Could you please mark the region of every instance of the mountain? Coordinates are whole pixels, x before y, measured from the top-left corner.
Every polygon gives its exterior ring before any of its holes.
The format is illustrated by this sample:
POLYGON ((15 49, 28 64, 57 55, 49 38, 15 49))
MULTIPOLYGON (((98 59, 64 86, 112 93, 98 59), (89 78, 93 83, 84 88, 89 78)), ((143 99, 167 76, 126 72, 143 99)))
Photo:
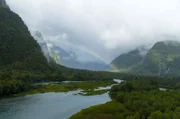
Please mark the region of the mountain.
POLYGON ((136 69, 136 72, 140 74, 161 75, 168 75, 166 74, 173 75, 178 75, 180 72, 180 64, 179 66, 180 58, 180 43, 175 41, 163 41, 155 43, 153 47, 149 50, 145 58, 144 59, 143 63, 136 69))
POLYGON ((118 71, 128 71, 132 69, 132 68, 137 66, 138 65, 143 61, 144 55, 147 51, 148 50, 144 47, 140 47, 127 53, 122 54, 113 60, 106 69, 107 70, 111 70, 110 65, 112 65, 116 67, 118 71))
POLYGON ((51 47, 49 48, 51 52, 51 57, 52 55, 54 60, 55 58, 58 59, 58 62, 63 65, 67 67, 72 67, 73 68, 75 63, 76 64, 77 64, 76 60, 76 56, 73 52, 72 54, 68 52, 62 48, 58 46, 54 45, 51 44, 51 47))
POLYGON ((0 8, 8 8, 9 10, 9 6, 7 5, 5 0, 0 0, 0 8))
POLYGON ((40 45, 41 49, 41 50, 48 61, 50 60, 50 57, 48 47, 46 42, 43 37, 43 36, 39 31, 35 31, 32 35, 39 45, 40 45))
POLYGON ((103 68, 108 64, 97 62, 84 62, 78 61, 78 57, 75 52, 71 51, 67 51, 60 47, 56 45, 51 44, 49 48, 49 52, 51 57, 55 60, 57 64, 60 64, 70 68, 81 69, 93 70, 100 71, 98 70, 103 70, 103 68))
POLYGON ((154 44, 153 47, 148 50, 142 47, 121 55, 113 60, 110 65, 115 65, 113 66, 117 67, 117 71, 122 72, 126 72, 135 74, 146 75, 163 75, 180 76, 180 43, 175 41, 161 41, 154 44))
POLYGON ((74 51, 67 51, 60 47, 60 46, 53 44, 49 42, 46 42, 44 38, 43 39, 43 35, 38 31, 33 32, 32 34, 34 38, 40 46, 43 53, 47 60, 50 61, 50 60, 56 62, 54 63, 58 64, 71 68, 79 69, 96 70, 96 71, 99 70, 103 70, 104 68, 107 64, 103 63, 95 62, 82 62, 78 61, 78 57, 74 51))
MULTIPOLYGON (((38 32, 35 33, 35 39, 32 37, 27 27, 19 16, 10 10, 10 9, 6 4, 4 0, 0 0, 0 99, 4 97, 4 96, 8 96, 13 94, 17 94, 21 92, 25 92, 28 90, 34 89, 34 86, 31 85, 32 83, 45 81, 49 81, 78 80, 108 80, 114 77, 119 77, 119 74, 114 73, 100 72, 96 72, 84 70, 79 70, 67 68, 60 65, 58 65, 54 62, 54 58, 50 57, 49 53, 46 52, 50 50, 49 49, 45 41, 40 33, 38 32)), ((52 50, 51 54, 54 53, 54 56, 58 59, 59 56, 52 50)))
POLYGON ((74 51, 67 51, 60 47, 60 46, 50 43, 50 41, 46 42, 42 34, 38 31, 36 31, 33 33, 32 34, 34 38, 38 43, 39 44, 44 55, 49 62, 50 60, 56 63, 70 68, 79 69, 83 69, 99 71, 99 70, 103 70, 104 68, 107 64, 99 62, 84 62, 78 61, 78 57, 74 51))
POLYGON ((21 70, 36 71, 47 71, 49 68, 48 63, 42 52, 40 47, 38 44, 31 35, 27 27, 19 16, 11 11, 6 5, 4 0, 1 0, 0 3, 0 51, 0 68, 5 68, 21 70))

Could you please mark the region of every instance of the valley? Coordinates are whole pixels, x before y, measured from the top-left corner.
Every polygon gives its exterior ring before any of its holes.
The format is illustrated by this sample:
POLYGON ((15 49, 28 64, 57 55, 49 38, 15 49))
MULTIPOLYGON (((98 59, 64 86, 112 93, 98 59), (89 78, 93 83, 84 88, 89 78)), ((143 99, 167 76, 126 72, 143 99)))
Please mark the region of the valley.
MULTIPOLYGON (((127 14, 136 11, 137 8, 130 12, 126 11, 125 7, 118 7, 122 4, 113 4, 119 2, 99 2, 92 0, 92 4, 86 4, 82 1, 75 3, 72 1, 41 1, 31 2, 34 0, 26 2, 21 1, 21 5, 18 0, 0 0, 0 119, 82 119, 180 119, 180 112, 180 36, 167 33, 179 33, 179 30, 175 32, 176 29, 166 30, 170 28, 154 29, 154 24, 149 28, 150 21, 156 21, 155 17, 151 17, 146 24, 139 24, 139 19, 133 19, 142 14, 134 14, 130 17, 123 13, 123 10, 117 10, 120 8, 125 10, 127 14), (139 31, 138 26, 148 26, 139 31), (121 11, 121 14, 115 14, 121 11), (123 20, 120 18, 126 16, 123 20), (158 32, 162 30, 162 34, 158 32)), ((140 17, 144 20, 150 17, 140 17)), ((161 23, 159 21, 156 26, 161 23)))
MULTIPOLYGON (((45 93, 50 92, 67 92, 77 90, 83 90, 82 95, 93 95, 94 93, 94 95, 101 93, 99 94, 103 93, 101 94, 108 92, 108 90, 102 91, 103 90, 97 91, 94 90, 99 87, 104 87, 109 86, 113 84, 118 83, 112 80, 107 81, 109 80, 105 81, 85 81, 75 82, 71 82, 71 81, 67 83, 61 82, 54 83, 46 85, 37 85, 32 87, 32 89, 31 89, 26 92, 18 94, 13 95, 16 96, 23 96, 31 94, 45 93)), ((81 94, 80 92, 79 94, 81 94)))
POLYGON ((99 87, 104 87, 109 86, 115 83, 119 83, 122 81, 120 80, 109 80, 111 81, 85 82, 87 81, 79 82, 64 82, 58 83, 56 82, 55 84, 51 83, 52 84, 40 85, 43 87, 38 87, 38 88, 25 93, 22 93, 15 95, 17 97, 0 100, 0 118, 19 119, 25 119, 23 118, 32 119, 32 118, 37 119, 41 118, 48 119, 57 119, 61 116, 61 119, 65 119, 69 118, 72 114, 74 114, 84 108, 86 108, 90 106, 98 104, 102 104, 108 101, 110 101, 108 94, 109 89, 107 90, 100 90, 96 91, 95 89, 99 87), (53 107, 52 111, 49 107, 53 107), (38 111, 38 114, 36 114, 39 109, 42 111, 38 111), (44 114, 43 113, 47 111, 47 112, 48 113, 44 114), (42 94, 37 94, 40 93, 42 94), (35 104, 33 103, 36 102, 35 104), (17 112, 20 111, 22 112, 17 112))

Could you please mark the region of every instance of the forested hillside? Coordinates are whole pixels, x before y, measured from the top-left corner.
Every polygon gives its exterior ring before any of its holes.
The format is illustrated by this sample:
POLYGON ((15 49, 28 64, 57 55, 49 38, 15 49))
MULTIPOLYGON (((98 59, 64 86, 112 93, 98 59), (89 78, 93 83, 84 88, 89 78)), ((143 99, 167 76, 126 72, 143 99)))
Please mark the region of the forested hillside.
POLYGON ((36 41, 33 38, 28 30, 28 29, 22 20, 19 16, 8 9, 4 8, 0 8, 0 55, 1 53, 0 60, 0 68, 6 68, 19 70, 36 71, 45 71, 49 70, 48 68, 48 64, 46 59, 41 51, 40 47, 36 41))
POLYGON ((49 63, 43 54, 39 45, 33 38, 30 33, 27 27, 19 16, 11 11, 8 7, 0 7, 0 63, 0 97, 17 93, 25 91, 29 88, 31 88, 29 84, 33 82, 47 81, 51 81, 74 80, 106 80, 119 77, 121 75, 116 73, 98 72, 93 72, 85 70, 70 69, 57 64, 52 60, 54 59, 49 59, 49 63))
POLYGON ((180 59, 180 43, 175 41, 163 41, 161 42, 157 42, 149 51, 144 59, 143 63, 139 66, 134 69, 135 73, 149 75, 166 75, 175 76, 179 76, 180 69, 178 64, 180 64, 177 62, 180 62, 179 57, 180 59))
MULTIPOLYGON (((119 56, 113 60, 110 64, 115 66, 119 71, 129 71, 134 67, 140 64, 141 63, 142 63, 144 57, 140 54, 141 51, 139 50, 143 50, 147 51, 146 50, 145 48, 138 48, 140 49, 136 49, 131 51, 127 53, 125 53, 119 56)), ((107 69, 108 71, 108 68, 107 69)))
POLYGON ((180 76, 180 69, 179 65, 180 59, 180 43, 176 41, 159 41, 161 42, 156 42, 149 50, 145 49, 141 49, 141 50, 136 49, 125 54, 123 54, 113 60, 113 61, 110 63, 116 67, 118 72, 123 72, 141 75, 145 75, 164 76, 170 76, 175 77, 180 76), (146 54, 141 55, 141 52, 143 52, 146 54))
POLYGON ((46 59, 41 51, 40 47, 30 34, 29 30, 28 29, 20 17, 16 14, 11 11, 7 6, 4 1, 2 1, 3 3, 1 8, 0 6, 0 99, 2 95, 3 96, 9 95, 27 90, 29 87, 29 81, 34 80, 33 78, 37 78, 41 76, 40 74, 47 72, 51 70, 46 59))

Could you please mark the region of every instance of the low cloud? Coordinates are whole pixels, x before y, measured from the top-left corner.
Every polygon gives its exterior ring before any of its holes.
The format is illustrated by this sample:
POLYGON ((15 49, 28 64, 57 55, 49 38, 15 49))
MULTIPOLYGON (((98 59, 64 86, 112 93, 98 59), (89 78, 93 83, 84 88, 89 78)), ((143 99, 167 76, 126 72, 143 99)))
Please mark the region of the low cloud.
POLYGON ((178 0, 135 0, 66 0, 10 0, 6 0, 12 10, 19 14, 28 26, 31 31, 37 30, 41 32, 46 40, 61 47, 65 49, 72 50, 78 54, 79 60, 85 61, 94 60, 91 53, 90 55, 88 51, 78 51, 83 49, 78 47, 86 48, 90 51, 95 52, 105 60, 108 62, 110 61, 118 55, 122 53, 125 53, 139 46, 146 45, 150 46, 154 43, 158 41, 165 40, 175 40, 180 41, 180 1, 178 0))

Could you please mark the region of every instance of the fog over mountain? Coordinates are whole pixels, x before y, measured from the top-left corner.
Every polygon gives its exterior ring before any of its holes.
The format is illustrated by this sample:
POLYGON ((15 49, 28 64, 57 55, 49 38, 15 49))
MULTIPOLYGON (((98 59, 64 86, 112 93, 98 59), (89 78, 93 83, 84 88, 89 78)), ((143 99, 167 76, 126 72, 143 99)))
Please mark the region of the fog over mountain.
POLYGON ((84 62, 102 61, 109 62, 117 56, 123 53, 126 53, 140 46, 145 45, 150 48, 155 42, 163 40, 180 40, 180 1, 178 0, 133 0, 66 0, 7 0, 7 4, 9 5, 11 9, 20 15, 25 22, 29 28, 32 33, 37 30, 41 32, 44 37, 46 41, 59 46, 67 51, 75 51, 79 61, 84 62))
POLYGON ((7 5, 5 0, 0 0, 0 9, 1 7, 4 8, 9 8, 8 5, 7 5))

